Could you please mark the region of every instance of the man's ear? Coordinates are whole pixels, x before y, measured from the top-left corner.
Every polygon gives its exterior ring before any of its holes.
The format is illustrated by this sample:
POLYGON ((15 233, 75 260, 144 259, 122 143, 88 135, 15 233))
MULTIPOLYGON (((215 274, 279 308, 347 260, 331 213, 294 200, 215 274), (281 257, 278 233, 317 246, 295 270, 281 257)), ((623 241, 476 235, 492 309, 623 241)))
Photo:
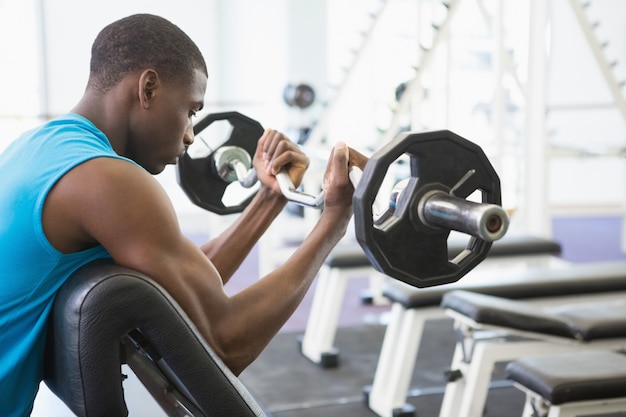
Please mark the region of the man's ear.
POLYGON ((139 98, 141 106, 145 109, 149 108, 157 93, 157 91, 160 87, 160 79, 157 72, 152 69, 145 69, 141 74, 139 80, 139 98))

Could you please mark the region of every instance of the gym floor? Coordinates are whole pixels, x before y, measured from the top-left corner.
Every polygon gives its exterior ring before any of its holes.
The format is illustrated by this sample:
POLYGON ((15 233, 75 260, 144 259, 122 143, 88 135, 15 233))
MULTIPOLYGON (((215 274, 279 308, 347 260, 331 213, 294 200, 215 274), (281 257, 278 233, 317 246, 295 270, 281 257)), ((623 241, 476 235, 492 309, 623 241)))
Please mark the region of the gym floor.
MULTIPOLYGON (((254 394, 272 401, 273 397, 263 386, 272 390, 281 389, 265 380, 262 385, 256 383, 278 357, 283 365, 286 360, 295 362, 298 370, 275 374, 281 370, 274 370, 275 382, 289 391, 280 394, 289 401, 277 401, 273 404, 265 404, 275 417, 320 417, 341 414, 373 416, 361 403, 361 387, 371 381, 375 364, 376 350, 380 345, 384 327, 379 325, 388 307, 363 305, 360 296, 367 285, 367 280, 349 280, 339 325, 344 330, 338 334, 338 344, 342 336, 347 340, 341 346, 361 346, 353 352, 344 352, 355 357, 349 361, 344 371, 331 371, 321 370, 297 354, 295 335, 304 332, 313 292, 311 290, 300 307, 285 325, 276 339, 256 364, 242 374, 242 380, 254 394), (341 396, 341 411, 330 401, 324 401, 324 395, 341 396), (322 381, 312 386, 307 386, 303 381, 322 381)), ((626 259, 626 255, 621 250, 622 216, 577 217, 570 216, 553 219, 553 238, 563 246, 562 257, 572 263, 626 259)), ((412 390, 418 394, 431 393, 436 395, 415 396, 421 415, 435 417, 440 403, 442 386, 433 381, 433 370, 448 363, 450 353, 440 347, 450 343, 446 322, 430 327, 435 343, 432 349, 422 349, 429 355, 427 368, 417 370, 412 390)), ((146 399, 147 393, 136 379, 130 378, 124 385, 131 417, 163 416, 163 412, 151 401, 146 399)), ((44 387, 38 397, 32 417, 58 417, 71 415, 67 408, 44 387)), ((519 404, 522 398, 515 389, 495 389, 488 415, 502 417, 501 410, 512 407, 511 401, 519 404)), ((235 291, 258 278, 258 251, 255 250, 233 279, 237 284, 229 291, 235 291)), ((189 236, 200 243, 206 236, 189 236)))

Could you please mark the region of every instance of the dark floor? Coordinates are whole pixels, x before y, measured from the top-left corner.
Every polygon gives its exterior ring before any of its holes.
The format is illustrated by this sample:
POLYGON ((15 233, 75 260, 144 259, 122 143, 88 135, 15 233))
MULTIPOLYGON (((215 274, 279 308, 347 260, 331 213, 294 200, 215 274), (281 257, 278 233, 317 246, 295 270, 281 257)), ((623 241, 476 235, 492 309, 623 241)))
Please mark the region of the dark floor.
MULTIPOLYGON (((337 335, 336 345, 340 350, 340 367, 331 369, 323 369, 309 362, 297 351, 297 333, 285 332, 276 337, 260 357, 241 376, 241 380, 274 417, 377 416, 364 405, 364 388, 371 383, 385 329, 383 325, 360 325, 341 328, 337 335)), ((451 319, 437 319, 427 323, 424 333, 424 341, 419 351, 411 385, 411 395, 408 402, 415 407, 418 417, 437 417, 442 400, 445 382, 443 373, 450 365, 455 343, 451 319)), ((512 417, 518 415, 523 406, 523 395, 503 379, 501 368, 494 375, 494 387, 488 398, 484 417, 512 417)))

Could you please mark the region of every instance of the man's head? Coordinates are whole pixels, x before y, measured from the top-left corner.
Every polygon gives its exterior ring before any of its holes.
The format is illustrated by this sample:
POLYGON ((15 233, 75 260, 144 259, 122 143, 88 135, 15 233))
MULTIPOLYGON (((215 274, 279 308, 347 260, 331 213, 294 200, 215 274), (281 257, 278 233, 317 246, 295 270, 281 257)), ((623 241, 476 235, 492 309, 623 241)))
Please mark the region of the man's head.
POLYGON ((195 70, 200 70, 207 76, 207 67, 201 52, 193 41, 179 28, 168 20, 158 16, 146 14, 136 14, 111 23, 100 32, 92 45, 89 82, 87 87, 104 94, 116 85, 128 74, 147 68, 154 68, 164 82, 179 81, 189 82, 195 70))
POLYGON ((169 164, 175 164, 178 158, 193 141, 193 116, 202 109, 208 76, 206 64, 200 51, 193 41, 179 28, 164 18, 146 14, 137 14, 118 20, 105 27, 98 35, 93 43, 90 74, 85 95, 74 110, 90 119, 106 134, 117 153, 132 159, 152 173, 159 173, 169 164))

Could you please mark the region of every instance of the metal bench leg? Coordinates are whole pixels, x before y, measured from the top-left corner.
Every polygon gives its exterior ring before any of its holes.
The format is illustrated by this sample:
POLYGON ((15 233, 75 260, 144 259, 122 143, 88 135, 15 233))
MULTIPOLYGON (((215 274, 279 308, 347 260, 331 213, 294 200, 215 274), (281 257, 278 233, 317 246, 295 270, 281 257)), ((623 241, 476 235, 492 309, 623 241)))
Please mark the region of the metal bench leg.
POLYGON ((457 379, 452 380, 446 384, 446 386, 439 417, 459 417, 458 411, 466 388, 466 379, 461 375, 465 375, 470 364, 465 362, 464 346, 460 340, 456 346, 450 368, 452 370, 460 372, 461 376, 457 379))
POLYGON ((379 272, 373 270, 369 277, 369 296, 371 299, 371 305, 390 305, 390 300, 383 295, 385 282, 389 279, 387 276, 379 272))
POLYGON ((368 402, 369 408, 381 417, 393 417, 414 415, 414 408, 406 402, 407 395, 426 319, 425 315, 420 313, 417 309, 406 310, 399 302, 392 305, 390 320, 385 335, 371 390, 368 396, 368 402))
POLYGON ((553 343, 537 341, 519 342, 509 342, 503 343, 500 339, 474 341, 464 340, 465 346, 458 342, 451 368, 453 370, 459 370, 461 374, 458 379, 447 384, 439 417, 482 417, 491 380, 491 376, 496 363, 515 359, 537 352, 545 353, 563 351, 573 347, 553 343))
POLYGON ((331 268, 324 266, 320 271, 308 320, 301 346, 302 354, 313 362, 324 367, 334 367, 338 365, 337 350, 333 347, 340 312, 348 277, 340 273, 339 268, 331 268))

